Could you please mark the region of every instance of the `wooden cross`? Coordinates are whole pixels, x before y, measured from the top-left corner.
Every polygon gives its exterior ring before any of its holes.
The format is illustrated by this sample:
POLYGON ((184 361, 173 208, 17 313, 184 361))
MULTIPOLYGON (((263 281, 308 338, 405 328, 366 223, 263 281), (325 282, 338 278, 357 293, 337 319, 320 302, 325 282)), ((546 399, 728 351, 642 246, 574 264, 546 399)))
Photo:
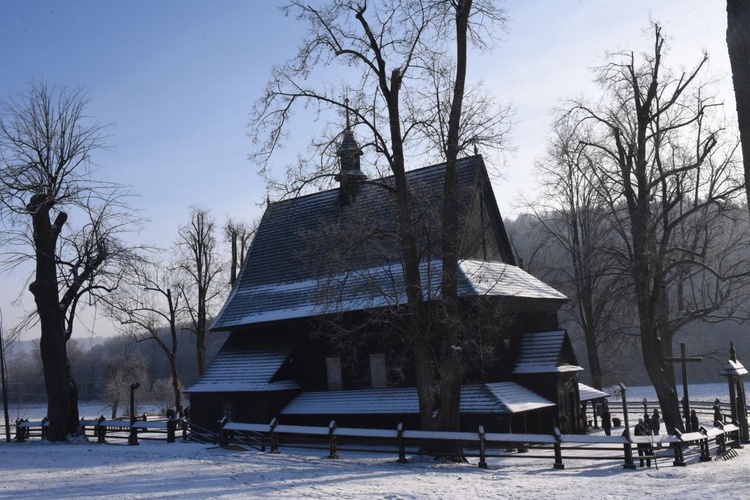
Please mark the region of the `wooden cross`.
POLYGON ((680 357, 670 357, 666 358, 666 361, 676 363, 680 363, 682 367, 682 379, 684 398, 684 415, 686 432, 695 432, 699 429, 691 429, 689 399, 688 388, 687 365, 688 362, 702 362, 702 357, 694 356, 696 357, 687 357, 686 352, 685 343, 680 343, 681 353, 680 357))

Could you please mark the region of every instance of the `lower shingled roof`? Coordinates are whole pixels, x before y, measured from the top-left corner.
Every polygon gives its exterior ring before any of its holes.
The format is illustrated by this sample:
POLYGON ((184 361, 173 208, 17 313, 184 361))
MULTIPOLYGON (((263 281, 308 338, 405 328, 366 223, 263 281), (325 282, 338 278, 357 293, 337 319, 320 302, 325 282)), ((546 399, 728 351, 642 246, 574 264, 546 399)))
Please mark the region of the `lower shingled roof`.
POLYGON ((184 392, 189 393, 244 392, 259 392, 298 389, 299 385, 293 380, 272 380, 291 353, 292 346, 284 343, 259 346, 247 346, 228 341, 217 354, 199 381, 184 392))
MULTIPOLYGON (((369 389, 345 391, 306 392, 299 395, 284 407, 280 414, 289 415, 334 415, 357 414, 417 414, 419 410, 416 388, 388 388, 386 389, 369 389)), ((465 414, 501 414, 520 413, 555 406, 551 401, 513 382, 498 382, 494 383, 467 385, 462 386, 461 401, 461 412, 465 414)))

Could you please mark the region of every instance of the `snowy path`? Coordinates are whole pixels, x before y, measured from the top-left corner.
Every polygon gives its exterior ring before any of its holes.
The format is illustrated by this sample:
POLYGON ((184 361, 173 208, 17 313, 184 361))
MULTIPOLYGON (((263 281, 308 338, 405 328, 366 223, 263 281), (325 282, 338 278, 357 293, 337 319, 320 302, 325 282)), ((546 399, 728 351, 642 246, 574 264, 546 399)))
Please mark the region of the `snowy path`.
POLYGON ((250 498, 267 497, 290 498, 371 498, 394 499, 421 498, 527 498, 596 499, 645 497, 699 499, 721 496, 739 498, 750 495, 750 449, 741 451, 735 460, 697 463, 679 469, 663 459, 659 469, 622 470, 621 463, 609 462, 567 461, 564 471, 553 470, 551 461, 527 459, 489 459, 489 471, 470 465, 437 463, 431 459, 417 458, 406 464, 397 464, 394 456, 342 453, 343 458, 336 460, 322 458, 323 452, 295 450, 299 455, 240 452, 191 443, 142 442, 140 446, 113 444, 53 444, 31 441, 23 444, 0 442, 0 498, 250 498), (722 489, 732 486, 740 489, 732 493, 722 489))

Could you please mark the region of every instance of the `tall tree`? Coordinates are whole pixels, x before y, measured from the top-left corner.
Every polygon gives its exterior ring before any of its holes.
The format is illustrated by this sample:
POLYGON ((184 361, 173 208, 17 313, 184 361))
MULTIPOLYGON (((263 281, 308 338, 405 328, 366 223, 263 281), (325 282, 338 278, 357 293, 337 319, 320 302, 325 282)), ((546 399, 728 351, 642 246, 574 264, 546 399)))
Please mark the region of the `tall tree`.
POLYGON ((541 236, 542 255, 546 256, 544 264, 545 278, 571 299, 571 307, 564 309, 583 334, 593 386, 601 390, 604 375, 608 367, 605 363, 614 347, 620 344, 628 324, 621 321, 622 312, 628 308, 627 299, 629 292, 627 281, 622 279, 621 266, 613 265, 612 258, 618 245, 617 236, 611 232, 611 222, 607 216, 606 199, 599 195, 597 185, 591 182, 599 165, 598 152, 579 147, 579 135, 573 134, 564 120, 556 123, 546 156, 536 165, 543 181, 544 191, 538 202, 529 205, 536 219, 535 227, 541 236))
POLYGON ((134 261, 122 286, 107 299, 109 314, 124 327, 126 332, 138 342, 151 341, 155 342, 166 357, 169 364, 174 406, 175 410, 181 410, 181 394, 180 377, 178 371, 178 323, 184 311, 180 304, 181 294, 171 292, 182 288, 174 282, 176 272, 164 264, 141 260, 134 261), (164 329, 168 332, 165 339, 164 329))
POLYGON ((672 352, 672 339, 683 326, 702 318, 731 315, 733 296, 749 268, 745 257, 728 262, 715 257, 729 241, 715 234, 743 187, 735 158, 736 144, 725 142, 714 112, 716 106, 707 87, 698 78, 708 59, 706 53, 692 70, 674 74, 664 65, 665 41, 660 25, 653 24, 653 47, 638 64, 633 52, 611 55, 611 62, 598 70, 598 82, 602 89, 602 98, 593 104, 580 100, 570 102, 568 118, 581 134, 580 145, 594 152, 601 159, 592 181, 608 206, 612 228, 622 240, 622 251, 614 260, 629 274, 638 313, 643 361, 658 397, 668 430, 683 429, 674 383, 673 368, 666 360, 672 352), (684 280, 689 280, 699 293, 684 295, 684 280), (678 296, 683 300, 681 308, 670 307, 678 296))
POLYGON ((241 267, 250 244, 257 228, 257 223, 250 225, 243 221, 239 221, 235 219, 229 218, 224 225, 224 235, 226 240, 230 245, 231 254, 230 255, 230 268, 229 285, 233 286, 237 277, 238 271, 241 267))
POLYGON ((182 296, 184 305, 190 318, 190 328, 196 336, 196 351, 198 371, 201 376, 205 370, 205 338, 213 306, 221 297, 223 290, 220 281, 223 270, 218 254, 214 219, 207 210, 195 206, 191 208, 190 222, 180 228, 176 244, 180 256, 176 267, 185 274, 185 279, 179 280, 178 293, 182 296))
MULTIPOLYGON (((394 180, 391 192, 395 201, 396 231, 407 301, 408 335, 413 351, 422 428, 456 429, 459 424, 460 387, 463 376, 460 352, 451 325, 456 313, 457 219, 457 186, 456 161, 470 145, 496 147, 502 144, 507 110, 499 110, 479 92, 468 94, 466 88, 469 43, 481 47, 491 44, 493 31, 504 28, 504 14, 490 1, 406 1, 365 3, 351 0, 314 7, 295 0, 287 9, 309 24, 308 34, 295 58, 274 70, 270 83, 254 110, 255 136, 263 144, 256 158, 262 162, 264 173, 268 173, 267 160, 278 144, 294 107, 313 104, 319 111, 333 110, 345 113, 366 136, 366 146, 358 153, 370 159, 373 170, 390 172, 394 180), (442 302, 438 305, 425 299, 417 236, 418 229, 406 175, 408 154, 430 159, 441 158, 446 162, 444 207, 438 217, 442 222, 439 253, 442 260, 442 302), (318 78, 315 70, 339 63, 360 81, 343 89, 318 78)), ((331 163, 316 168, 308 161, 302 161, 287 173, 287 192, 295 193, 318 179, 331 179, 337 173, 331 163)), ((328 136, 313 146, 324 159, 337 138, 328 136)))
POLYGON ((34 298, 41 331, 40 345, 48 400, 49 440, 65 440, 67 435, 78 431, 77 391, 71 375, 65 346, 72 332, 77 306, 82 295, 93 291, 92 282, 111 257, 115 247, 114 234, 123 228, 130 216, 122 208, 119 186, 93 180, 90 168, 91 156, 104 145, 103 128, 85 116, 86 98, 81 89, 70 91, 40 83, 32 83, 26 92, 4 101, 0 126, 0 214, 6 229, 2 237, 10 253, 4 264, 11 267, 30 258, 35 263, 34 276, 29 288, 34 298), (66 223, 70 216, 87 221, 77 235, 66 223))
MULTIPOLYGON (((741 140, 746 184, 750 177, 750 4, 745 0, 727 0, 727 30, 726 37, 733 79, 740 135, 741 140)), ((750 208, 750 193, 746 186, 748 207, 750 208)))

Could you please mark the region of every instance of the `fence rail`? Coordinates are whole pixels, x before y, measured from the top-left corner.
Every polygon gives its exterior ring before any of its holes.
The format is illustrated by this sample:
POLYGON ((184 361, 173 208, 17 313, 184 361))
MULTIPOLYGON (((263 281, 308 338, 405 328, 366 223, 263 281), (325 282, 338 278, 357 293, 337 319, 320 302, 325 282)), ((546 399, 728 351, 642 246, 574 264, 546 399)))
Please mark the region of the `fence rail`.
MULTIPOLYGON (((145 418, 133 421, 116 419, 108 420, 103 417, 96 419, 88 419, 82 418, 80 421, 81 429, 87 437, 96 439, 100 444, 108 439, 127 439, 130 444, 137 445, 139 439, 164 439, 168 442, 174 442, 177 428, 183 426, 184 421, 178 418, 165 419, 159 418, 149 420, 145 418)), ((25 420, 17 420, 13 426, 15 441, 22 442, 31 438, 45 438, 50 423, 45 419, 38 421, 25 420)))
MULTIPOLYGON (((178 418, 142 420, 107 420, 101 417, 94 420, 81 419, 81 425, 86 435, 101 442, 111 439, 127 439, 129 444, 138 444, 138 439, 159 439, 174 443, 177 430, 181 428, 183 440, 219 443, 223 446, 235 444, 263 451, 279 452, 282 446, 328 450, 329 457, 337 458, 340 451, 365 451, 398 454, 398 462, 406 462, 406 455, 441 453, 447 455, 456 450, 464 456, 479 458, 479 467, 487 468, 487 457, 518 457, 553 461, 553 468, 564 469, 564 461, 580 459, 617 461, 627 468, 635 468, 633 449, 638 449, 640 458, 647 460, 674 456, 673 465, 682 466, 689 461, 701 461, 736 456, 735 448, 740 448, 740 431, 736 423, 721 422, 716 425, 702 426, 701 431, 667 436, 633 436, 563 435, 556 427, 553 434, 520 434, 485 432, 481 425, 476 432, 440 432, 405 429, 401 423, 396 429, 378 429, 337 427, 335 420, 326 427, 281 424, 275 419, 268 424, 233 422, 223 418, 218 436, 178 418)), ((49 423, 42 421, 17 421, 13 427, 16 441, 44 437, 49 423)), ((696 402, 690 405, 701 414, 710 414, 713 421, 714 403, 696 402)), ((622 402, 609 401, 612 413, 622 412, 622 402)), ((639 414, 638 402, 633 402, 629 413, 639 414)), ((646 401, 647 411, 658 407, 658 403, 646 401)), ((721 404, 722 411, 728 410, 728 405, 721 404)))
POLYGON ((637 448, 640 461, 674 456, 673 466, 685 466, 688 460, 708 461, 712 456, 726 458, 729 451, 740 447, 739 427, 732 424, 704 427, 698 432, 668 436, 631 437, 627 436, 564 435, 555 427, 554 434, 530 434, 486 433, 481 425, 476 432, 436 432, 404 429, 402 423, 395 429, 338 428, 334 420, 326 427, 283 425, 274 420, 268 424, 238 423, 223 419, 221 423, 220 444, 225 447, 233 444, 244 445, 250 440, 261 451, 279 452, 282 446, 327 450, 329 458, 339 458, 339 451, 359 451, 366 449, 371 452, 398 454, 398 462, 405 462, 407 454, 435 454, 436 450, 445 455, 460 452, 463 456, 479 458, 478 467, 487 468, 487 457, 519 457, 552 460, 554 469, 564 469, 564 461, 580 459, 619 461, 626 468, 635 468, 633 445, 637 448))

